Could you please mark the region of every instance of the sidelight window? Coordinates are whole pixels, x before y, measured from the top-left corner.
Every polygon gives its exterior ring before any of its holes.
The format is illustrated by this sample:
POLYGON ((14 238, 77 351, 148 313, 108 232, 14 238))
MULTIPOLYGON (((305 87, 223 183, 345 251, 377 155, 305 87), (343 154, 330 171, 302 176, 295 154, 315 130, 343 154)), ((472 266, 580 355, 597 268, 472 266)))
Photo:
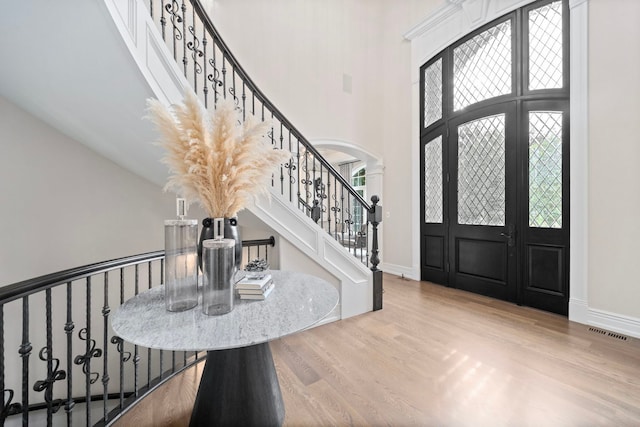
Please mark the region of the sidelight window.
POLYGON ((529 115, 529 226, 544 228, 562 228, 562 112, 532 111, 529 115))

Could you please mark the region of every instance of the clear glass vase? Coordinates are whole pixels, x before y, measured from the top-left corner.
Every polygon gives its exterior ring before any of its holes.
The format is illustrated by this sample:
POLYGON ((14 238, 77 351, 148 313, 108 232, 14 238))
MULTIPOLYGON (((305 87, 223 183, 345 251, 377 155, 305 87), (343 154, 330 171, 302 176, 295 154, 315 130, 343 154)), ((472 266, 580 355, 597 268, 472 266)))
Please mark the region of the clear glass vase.
POLYGON ((198 226, 197 220, 182 219, 165 221, 165 306, 168 311, 182 311, 190 309, 196 306, 198 302, 198 269, 197 260, 198 226))
POLYGON ((220 315, 225 314, 233 310, 234 304, 234 284, 233 280, 235 271, 235 240, 231 239, 209 239, 202 242, 202 260, 204 276, 203 287, 203 304, 202 309, 204 314, 209 315, 220 315))

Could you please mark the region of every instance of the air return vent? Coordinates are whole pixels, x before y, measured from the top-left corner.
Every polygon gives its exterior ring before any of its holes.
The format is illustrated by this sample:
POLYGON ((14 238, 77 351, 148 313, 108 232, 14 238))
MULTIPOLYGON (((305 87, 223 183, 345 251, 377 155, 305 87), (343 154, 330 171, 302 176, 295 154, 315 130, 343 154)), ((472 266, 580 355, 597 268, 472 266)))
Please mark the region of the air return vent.
POLYGON ((628 338, 626 336, 616 333, 601 329, 593 327, 589 327, 589 331, 594 332, 599 334, 617 339, 624 341, 627 341, 628 338))

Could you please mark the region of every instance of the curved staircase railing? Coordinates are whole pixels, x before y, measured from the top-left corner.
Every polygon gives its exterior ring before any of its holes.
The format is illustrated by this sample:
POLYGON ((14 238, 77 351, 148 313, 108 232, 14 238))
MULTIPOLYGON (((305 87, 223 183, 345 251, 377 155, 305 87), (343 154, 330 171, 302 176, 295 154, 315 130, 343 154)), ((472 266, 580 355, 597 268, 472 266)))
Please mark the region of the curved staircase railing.
MULTIPOLYGON (((282 165, 278 174, 273 176, 272 185, 282 196, 311 218, 367 266, 370 259, 371 238, 367 213, 373 209, 352 186, 348 180, 339 173, 268 99, 242 67, 221 37, 199 0, 148 0, 148 6, 152 19, 156 23, 168 49, 193 89, 207 108, 214 108, 218 99, 231 97, 245 118, 247 113, 274 123, 269 134, 273 145, 290 151, 293 155, 287 164, 282 165)), ((372 270, 376 271, 377 261, 372 270)))
MULTIPOLYGON (((128 343, 112 333, 109 323, 110 310, 137 294, 163 282, 164 250, 79 267, 0 287, 0 392, 3 400, 0 406, 0 427, 6 423, 28 425, 110 425, 128 408, 178 373, 204 359, 200 353, 151 350, 128 343)), ((243 259, 269 258, 269 248, 275 246, 275 238, 243 241, 243 259)))

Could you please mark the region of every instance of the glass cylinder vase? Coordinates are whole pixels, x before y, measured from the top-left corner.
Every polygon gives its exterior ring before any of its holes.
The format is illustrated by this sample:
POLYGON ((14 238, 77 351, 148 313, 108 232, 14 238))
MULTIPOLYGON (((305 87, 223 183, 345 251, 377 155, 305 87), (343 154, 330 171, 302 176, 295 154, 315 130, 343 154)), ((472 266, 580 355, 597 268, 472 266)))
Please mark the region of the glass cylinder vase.
POLYGON ((197 262, 198 224, 197 220, 182 219, 165 221, 165 306, 168 311, 182 311, 190 309, 196 306, 198 302, 198 266, 197 262))
POLYGON ((202 309, 204 314, 209 315, 221 315, 230 312, 234 306, 234 298, 233 279, 235 271, 235 240, 231 239, 209 239, 202 242, 202 265, 204 274, 203 289, 203 304, 202 309))

